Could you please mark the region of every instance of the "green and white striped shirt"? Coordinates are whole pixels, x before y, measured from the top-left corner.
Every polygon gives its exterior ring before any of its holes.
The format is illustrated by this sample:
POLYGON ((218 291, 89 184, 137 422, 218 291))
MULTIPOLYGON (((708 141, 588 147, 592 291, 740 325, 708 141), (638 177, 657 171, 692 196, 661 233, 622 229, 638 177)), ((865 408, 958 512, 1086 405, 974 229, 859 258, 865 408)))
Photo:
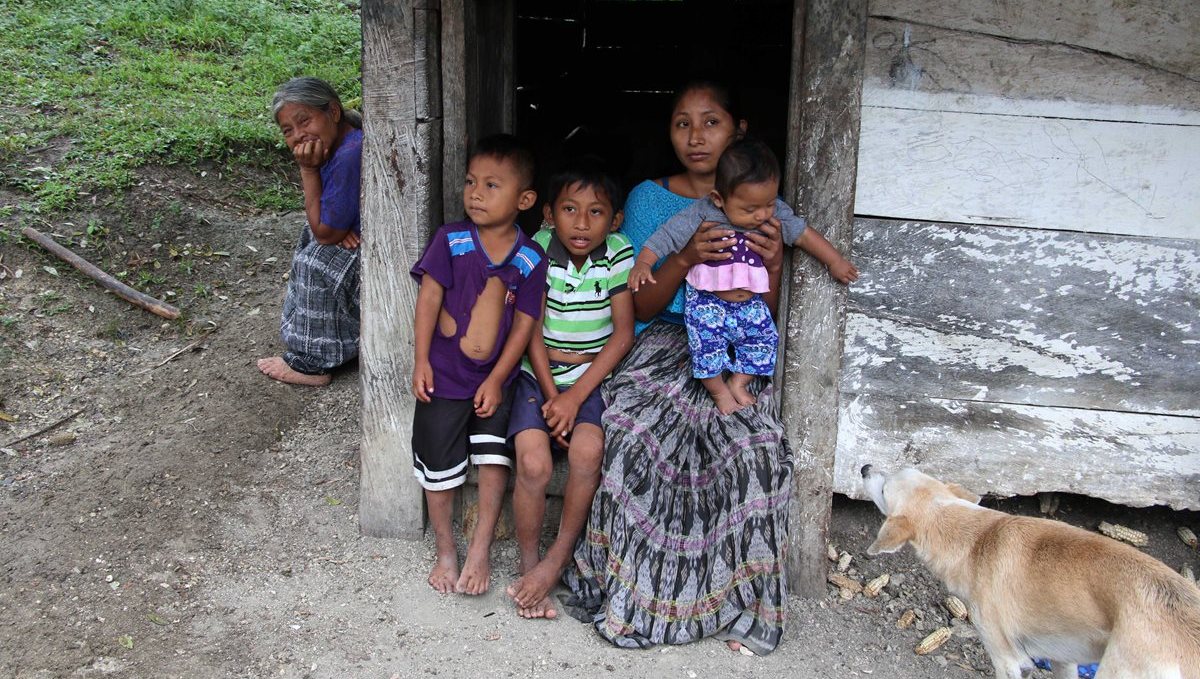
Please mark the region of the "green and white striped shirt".
MULTIPOLYGON (((635 253, 629 240, 620 233, 609 233, 604 244, 591 252, 581 268, 576 268, 566 248, 557 238, 552 228, 544 228, 532 238, 546 251, 549 264, 547 274, 547 300, 543 323, 543 334, 546 347, 565 352, 589 354, 599 353, 613 332, 611 305, 611 297, 627 289, 628 274, 634 263, 635 253)), ((586 364, 551 366, 557 387, 571 386, 588 369, 586 364)), ((533 372, 526 360, 523 368, 533 372)))

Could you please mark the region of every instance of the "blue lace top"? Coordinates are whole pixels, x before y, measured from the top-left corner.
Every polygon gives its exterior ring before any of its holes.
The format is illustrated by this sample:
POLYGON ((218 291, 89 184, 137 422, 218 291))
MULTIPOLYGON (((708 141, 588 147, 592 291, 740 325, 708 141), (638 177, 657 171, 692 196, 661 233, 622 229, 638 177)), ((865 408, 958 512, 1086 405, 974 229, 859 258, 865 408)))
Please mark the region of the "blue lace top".
MULTIPOLYGON (((697 200, 673 193, 657 182, 650 180, 645 180, 633 188, 626 201, 624 211, 625 217, 620 231, 630 240, 636 253, 640 251, 645 242, 666 221, 680 211, 692 205, 697 200)), ((681 283, 673 299, 663 311, 658 314, 658 319, 682 325, 684 308, 684 287, 681 283)), ((638 321, 635 326, 635 333, 639 333, 650 324, 638 321)), ((656 262, 656 270, 664 261, 665 257, 656 262)))

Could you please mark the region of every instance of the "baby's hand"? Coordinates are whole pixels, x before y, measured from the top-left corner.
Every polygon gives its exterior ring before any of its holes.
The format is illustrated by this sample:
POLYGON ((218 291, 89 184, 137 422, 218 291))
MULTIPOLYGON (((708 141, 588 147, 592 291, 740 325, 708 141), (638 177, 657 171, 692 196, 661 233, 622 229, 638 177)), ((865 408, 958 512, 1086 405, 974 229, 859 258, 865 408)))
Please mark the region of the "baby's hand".
POLYGON ((843 257, 840 257, 828 267, 831 277, 843 284, 848 284, 856 280, 859 275, 859 271, 855 265, 843 257))
POLYGON ((628 281, 628 285, 633 292, 637 292, 642 285, 648 282, 654 284, 658 283, 652 275, 651 265, 639 262, 634 264, 629 274, 628 281))

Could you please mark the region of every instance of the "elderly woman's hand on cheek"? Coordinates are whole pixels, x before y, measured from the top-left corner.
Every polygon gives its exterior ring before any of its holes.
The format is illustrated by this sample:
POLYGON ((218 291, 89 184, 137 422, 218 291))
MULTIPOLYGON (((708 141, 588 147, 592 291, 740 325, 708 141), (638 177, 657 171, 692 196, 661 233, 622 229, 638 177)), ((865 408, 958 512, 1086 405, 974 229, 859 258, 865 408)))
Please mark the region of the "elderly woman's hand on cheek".
POLYGON ((330 154, 330 149, 326 148, 324 142, 320 139, 297 143, 293 149, 293 156, 299 166, 303 169, 317 169, 325 162, 330 154))

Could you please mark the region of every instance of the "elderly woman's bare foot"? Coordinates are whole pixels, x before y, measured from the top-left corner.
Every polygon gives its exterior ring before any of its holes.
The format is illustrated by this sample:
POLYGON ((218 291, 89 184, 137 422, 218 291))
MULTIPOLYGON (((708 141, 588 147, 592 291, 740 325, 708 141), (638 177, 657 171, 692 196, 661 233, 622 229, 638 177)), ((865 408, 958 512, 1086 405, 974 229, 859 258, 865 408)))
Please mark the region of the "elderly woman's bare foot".
POLYGON ((327 386, 331 381, 330 374, 316 375, 305 374, 294 370, 280 357, 261 358, 257 362, 257 367, 264 374, 271 378, 284 383, 308 386, 327 386))

